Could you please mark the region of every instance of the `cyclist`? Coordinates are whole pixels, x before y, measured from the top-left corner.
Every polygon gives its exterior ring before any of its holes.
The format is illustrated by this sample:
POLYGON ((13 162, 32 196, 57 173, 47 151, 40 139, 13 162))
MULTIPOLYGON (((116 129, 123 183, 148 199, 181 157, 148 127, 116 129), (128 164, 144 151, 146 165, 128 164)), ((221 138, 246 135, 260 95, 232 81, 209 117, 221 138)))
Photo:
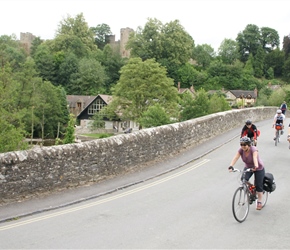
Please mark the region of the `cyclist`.
POLYGON ((275 128, 275 135, 274 140, 276 140, 276 125, 280 125, 279 124, 282 126, 281 135, 283 135, 284 131, 283 132, 284 126, 283 122, 285 118, 285 116, 279 108, 276 112, 275 117, 274 115, 273 126, 271 127, 275 128))
POLYGON ((256 125, 253 124, 251 120, 247 120, 244 125, 241 132, 241 136, 240 136, 241 138, 245 136, 246 136, 250 138, 254 141, 254 146, 257 146, 257 142, 258 132, 256 125))
POLYGON ((283 114, 286 115, 285 112, 286 114, 287 106, 286 101, 285 101, 281 104, 280 108, 283 114))
POLYGON ((290 148, 290 124, 289 122, 288 129, 288 134, 287 139, 289 143, 289 150, 290 148))
POLYGON ((251 146, 251 139, 248 137, 244 137, 240 138, 240 145, 241 147, 236 154, 232 160, 230 164, 229 170, 230 172, 232 168, 240 157, 242 157, 241 158, 245 164, 244 171, 248 168, 252 168, 254 170, 246 173, 245 175, 246 181, 250 181, 249 180, 254 173, 255 178, 254 185, 255 183, 257 193, 258 195, 258 200, 256 209, 261 211, 262 207, 263 187, 263 183, 265 172, 264 165, 258 154, 258 150, 255 146, 251 146))

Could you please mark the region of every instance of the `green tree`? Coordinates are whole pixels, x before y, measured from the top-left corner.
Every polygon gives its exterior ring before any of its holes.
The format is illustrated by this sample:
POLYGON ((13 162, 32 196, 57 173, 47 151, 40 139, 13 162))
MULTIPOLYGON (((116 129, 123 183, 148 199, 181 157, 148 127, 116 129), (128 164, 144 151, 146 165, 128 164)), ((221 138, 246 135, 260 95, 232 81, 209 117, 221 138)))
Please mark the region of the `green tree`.
POLYGON ((204 116, 208 114, 209 114, 209 106, 210 104, 208 95, 206 91, 202 88, 196 92, 196 96, 195 96, 193 108, 194 116, 193 118, 204 116))
POLYGON ((261 42, 262 48, 263 48, 265 52, 270 52, 275 49, 278 48, 279 48, 280 42, 279 36, 278 32, 274 29, 267 27, 263 27, 260 29, 261 35, 261 42))
POLYGON ((232 109, 231 108, 229 104, 226 100, 224 96, 219 95, 216 93, 214 93, 214 94, 210 96, 209 103, 209 108, 208 112, 209 114, 214 113, 220 112, 228 110, 232 109))
POLYGON ((131 50, 131 57, 139 57, 143 60, 153 58, 163 66, 167 68, 167 72, 168 76, 174 79, 177 74, 178 67, 183 64, 187 63, 192 57, 192 53, 194 46, 194 41, 190 35, 185 31, 184 27, 180 24, 178 20, 167 23, 163 25, 159 20, 155 19, 149 19, 145 26, 143 30, 140 26, 136 31, 131 34, 128 42, 126 48, 131 50))
POLYGON ((139 124, 143 127, 146 128, 155 127, 171 123, 169 114, 165 112, 167 111, 158 103, 156 103, 148 108, 147 110, 143 112, 139 120, 139 124))
POLYGON ((283 50, 285 54, 285 58, 288 59, 290 54, 290 35, 286 36, 284 36, 283 41, 283 47, 282 51, 283 50))
POLYGON ((185 93, 181 95, 180 102, 180 110, 179 121, 185 121, 193 118, 197 116, 195 116, 195 112, 193 108, 193 107, 195 103, 194 98, 191 94, 187 93, 185 93))
POLYGON ((66 129, 65 135, 63 140, 63 144, 65 144, 74 143, 75 139, 75 116, 72 114, 69 115, 69 120, 68 125, 66 129))
POLYGON ((122 119, 125 120, 129 119, 131 120, 138 121, 146 110, 151 106, 158 103, 162 106, 171 117, 177 109, 178 94, 177 90, 174 86, 173 80, 167 77, 166 69, 163 67, 153 59, 149 59, 143 62, 142 62, 141 58, 131 58, 125 66, 123 66, 120 72, 121 76, 119 81, 113 89, 113 100, 109 105, 113 110, 122 115, 122 119))
POLYGON ((198 65, 204 69, 208 67, 213 59, 214 59, 215 55, 214 49, 209 45, 207 44, 201 44, 203 45, 198 45, 194 48, 193 53, 193 59, 195 59, 198 65))
POLYGON ((285 61, 285 53, 278 48, 266 54, 265 57, 265 68, 266 72, 269 68, 272 68, 274 71, 274 76, 277 77, 281 77, 283 74, 283 68, 285 61))
POLYGON ((73 52, 78 58, 81 58, 88 55, 92 51, 97 50, 97 46, 95 44, 94 33, 89 27, 82 13, 80 13, 74 18, 69 15, 60 22, 59 27, 56 33, 56 36, 54 40, 55 51, 73 52))
POLYGON ((92 120, 91 127, 90 127, 92 132, 93 131, 97 129, 100 129, 105 128, 105 123, 104 119, 105 115, 104 114, 101 109, 101 111, 98 112, 93 115, 92 120))
POLYGON ((103 50, 104 46, 110 42, 107 39, 108 36, 111 35, 112 35, 111 29, 109 25, 103 23, 96 26, 97 27, 92 27, 90 28, 94 34, 95 38, 95 42, 98 48, 102 50, 103 50))
POLYGON ((248 60, 248 56, 251 54, 255 57, 256 54, 259 46, 261 46, 261 42, 262 38, 260 32, 260 30, 258 26, 253 24, 248 24, 245 29, 241 32, 238 33, 236 40, 238 44, 238 50, 241 62, 245 62, 248 60))
POLYGON ((96 60, 92 58, 84 58, 79 61, 78 69, 78 73, 75 76, 74 80, 72 80, 72 83, 70 87, 70 92, 74 94, 89 95, 94 95, 97 93, 103 93, 105 90, 106 73, 104 68, 101 64, 101 63, 96 60))
POLYGON ((225 64, 233 64, 239 57, 237 47, 237 42, 231 39, 224 39, 220 46, 218 50, 218 55, 225 64))

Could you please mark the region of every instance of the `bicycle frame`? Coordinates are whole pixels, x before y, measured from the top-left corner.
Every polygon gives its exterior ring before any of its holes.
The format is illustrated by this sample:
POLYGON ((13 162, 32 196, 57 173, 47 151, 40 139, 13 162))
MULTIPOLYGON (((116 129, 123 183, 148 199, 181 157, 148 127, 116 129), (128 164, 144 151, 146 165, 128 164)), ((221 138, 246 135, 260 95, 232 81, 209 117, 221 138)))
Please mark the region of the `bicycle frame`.
MULTIPOLYGON (((238 187, 234 194, 232 202, 232 211, 235 219, 240 223, 246 220, 247 217, 249 212, 249 206, 254 203, 258 199, 255 186, 253 185, 248 181, 246 181, 245 176, 246 173, 252 171, 252 169, 241 170, 233 168, 232 167, 232 171, 241 173, 240 182, 240 187, 238 187), (254 192, 250 191, 250 187, 254 187, 254 192)), ((263 208, 266 204, 268 197, 268 192, 264 191, 263 191, 263 197, 262 206, 263 208)))

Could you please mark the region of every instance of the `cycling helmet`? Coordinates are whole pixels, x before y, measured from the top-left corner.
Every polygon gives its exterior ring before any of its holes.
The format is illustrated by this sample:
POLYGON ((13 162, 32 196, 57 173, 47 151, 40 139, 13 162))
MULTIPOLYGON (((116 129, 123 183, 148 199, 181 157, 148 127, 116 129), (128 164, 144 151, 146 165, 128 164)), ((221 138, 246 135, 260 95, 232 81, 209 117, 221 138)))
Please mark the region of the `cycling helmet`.
POLYGON ((281 114, 282 112, 279 108, 277 111, 277 114, 281 114))
POLYGON ((252 123, 252 121, 251 120, 247 120, 245 124, 247 125, 251 125, 252 123))
POLYGON ((251 145, 251 139, 249 137, 245 136, 241 138, 240 139, 240 143, 244 143, 248 145, 251 145))

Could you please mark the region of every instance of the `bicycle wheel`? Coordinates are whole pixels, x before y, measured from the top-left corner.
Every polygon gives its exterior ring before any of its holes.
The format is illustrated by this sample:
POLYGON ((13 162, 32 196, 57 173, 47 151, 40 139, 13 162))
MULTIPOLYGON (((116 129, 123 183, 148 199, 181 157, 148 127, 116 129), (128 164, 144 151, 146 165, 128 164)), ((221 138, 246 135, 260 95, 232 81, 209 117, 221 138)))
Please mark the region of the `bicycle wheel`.
POLYGON ((279 139, 279 132, 280 131, 276 130, 276 137, 275 141, 275 145, 276 147, 279 139))
POLYGON ((244 187, 239 187, 235 192, 233 197, 232 204, 232 209, 234 217, 237 221, 241 223, 242 222, 247 218, 249 211, 249 196, 246 188, 244 187))
POLYGON ((267 193, 264 189, 263 194, 262 202, 262 206, 263 208, 266 204, 268 199, 268 191, 267 193))

